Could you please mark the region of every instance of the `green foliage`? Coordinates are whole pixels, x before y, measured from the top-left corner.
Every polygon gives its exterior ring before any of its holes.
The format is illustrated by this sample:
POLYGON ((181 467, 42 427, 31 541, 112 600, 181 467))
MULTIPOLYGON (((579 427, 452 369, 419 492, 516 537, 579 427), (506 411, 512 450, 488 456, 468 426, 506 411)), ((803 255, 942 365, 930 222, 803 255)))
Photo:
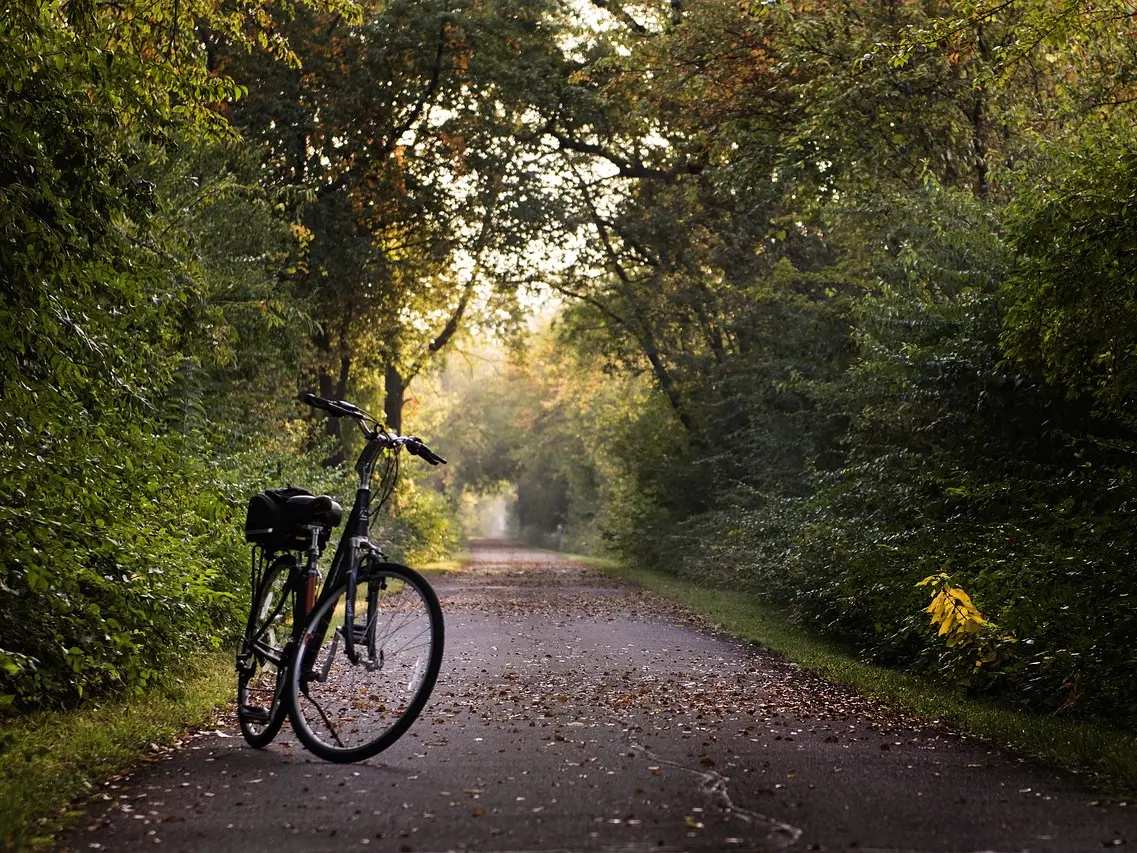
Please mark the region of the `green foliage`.
POLYGON ((925 215, 894 205, 896 220, 873 220, 873 230, 905 251, 878 254, 872 267, 882 283, 877 292, 856 302, 853 320, 856 360, 839 379, 813 389, 847 418, 840 468, 816 471, 814 490, 802 497, 783 495, 756 507, 718 506, 685 522, 667 544, 685 555, 672 563, 680 573, 714 584, 745 588, 788 607, 805 623, 820 626, 875 661, 912 667, 977 691, 1000 692, 1035 710, 1078 709, 1082 714, 1137 713, 1137 696, 1124 672, 1132 665, 1133 622, 1127 603, 1137 591, 1121 564, 1133 546, 1127 457, 1096 440, 1088 410, 1006 365, 998 341, 1004 326, 1003 296, 1011 259, 981 208, 938 191, 909 203, 925 215), (945 570, 983 604, 984 614, 1019 643, 998 645, 983 667, 943 643, 929 627, 917 581, 945 570))
POLYGON ((1048 381, 1074 398, 1089 395, 1099 403, 1106 417, 1123 420, 1131 429, 1136 423, 1131 403, 1137 390, 1137 328, 1129 320, 1137 303, 1137 280, 1132 223, 1137 206, 1137 155, 1126 142, 1104 141, 1070 152, 1057 152, 1050 158, 1051 172, 1018 196, 1012 211, 1011 236, 1019 261, 1015 276, 1008 284, 1009 311, 1004 334, 1004 346, 1011 357, 1043 374, 1048 381))
MULTIPOLYGON (((559 81, 563 57, 557 42, 557 8, 546 0, 453 3, 434 0, 364 3, 356 20, 333 11, 303 10, 282 28, 294 46, 303 70, 220 44, 226 68, 250 90, 229 112, 236 127, 265 146, 264 172, 289 188, 288 209, 304 239, 304 254, 290 276, 317 325, 310 333, 313 356, 306 365, 309 382, 328 398, 357 396, 382 383, 385 421, 399 432, 408 387, 464 327, 498 331, 518 327, 517 280, 529 274, 524 248, 539 239, 544 207, 556 204, 542 189, 539 139, 519 131, 541 87, 559 81)), ((343 446, 328 458, 334 462, 347 452, 343 446)), ((333 421, 327 433, 342 438, 333 421)))
POLYGON ((235 43, 255 43, 257 27, 271 28, 271 15, 259 4, 235 4, 224 14, 195 5, 52 3, 8 4, 0 24, 0 324, 0 612, 0 704, 6 710, 72 705, 89 698, 143 690, 181 668, 201 648, 224 644, 241 617, 247 552, 239 534, 250 483, 234 484, 233 473, 215 454, 222 444, 239 445, 259 428, 255 418, 278 415, 273 400, 293 393, 300 338, 293 332, 303 308, 281 284, 294 243, 271 186, 263 184, 257 155, 228 134, 218 104, 241 93, 216 72, 201 38, 226 33, 235 43))
POLYGON ((83 244, 70 253, 56 244, 35 268, 29 255, 4 254, 14 279, 34 273, 40 281, 5 291, 0 308, 7 329, 0 345, 4 371, 0 433, 4 547, 0 585, 6 619, 0 637, 4 664, 0 687, 7 705, 70 704, 82 697, 144 687, 177 665, 187 649, 222 643, 240 612, 245 548, 238 537, 244 498, 225 489, 206 440, 237 399, 220 400, 218 391, 242 375, 264 374, 256 359, 276 356, 288 348, 287 337, 273 337, 272 312, 259 304, 246 312, 233 295, 271 291, 274 268, 264 259, 240 275, 235 271, 249 255, 226 258, 217 245, 226 240, 234 251, 264 249, 265 235, 280 232, 266 212, 263 191, 224 192, 235 175, 217 146, 186 150, 176 156, 144 163, 135 146, 123 183, 151 187, 148 206, 121 211, 100 225, 94 212, 72 228, 41 229, 53 241, 63 232, 83 244), (221 189, 198 208, 179 197, 180 185, 205 166, 221 189), (241 220, 240 240, 223 233, 241 220))
POLYGON ((57 421, 38 435, 43 462, 4 454, 4 508, 0 524, 6 543, 1 584, 6 618, 0 632, 4 666, 0 686, 5 704, 25 707, 45 702, 69 704, 82 697, 142 688, 180 666, 184 651, 203 643, 219 645, 234 625, 239 608, 244 551, 239 538, 240 507, 211 481, 209 471, 132 421, 106 417, 96 421, 79 408, 54 410, 57 421))
MULTIPOLYGON (((423 482, 415 474, 405 471, 388 507, 372 527, 372 536, 392 559, 409 563, 413 565, 438 561, 453 552, 457 546, 459 537, 455 512, 448 497, 439 487, 439 483, 423 482)), ((410 465, 417 464, 417 460, 404 460, 410 465)))

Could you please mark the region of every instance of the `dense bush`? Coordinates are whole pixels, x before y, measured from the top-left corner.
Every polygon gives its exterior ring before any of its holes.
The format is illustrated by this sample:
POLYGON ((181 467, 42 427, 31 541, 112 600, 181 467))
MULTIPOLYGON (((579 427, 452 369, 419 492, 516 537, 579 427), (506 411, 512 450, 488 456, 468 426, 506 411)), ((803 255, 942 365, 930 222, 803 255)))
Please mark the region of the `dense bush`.
MULTIPOLYGON (((415 564, 441 559, 451 553, 458 545, 459 537, 455 510, 449 498, 431 482, 420 482, 426 478, 404 470, 403 477, 391 498, 390 503, 372 525, 372 537, 380 544, 391 559, 415 564)), ((403 460, 407 466, 423 464, 416 460, 403 460)))
POLYGON ((901 311, 894 297, 865 303, 877 322, 862 317, 862 331, 875 326, 872 345, 842 391, 861 406, 846 439, 847 463, 840 471, 818 479, 818 490, 808 501, 770 506, 753 517, 744 540, 754 547, 737 561, 752 589, 790 605, 806 623, 821 626, 879 661, 917 667, 975 690, 1000 691, 1039 711, 1077 704, 1085 713, 1137 713, 1137 692, 1128 678, 1135 621, 1128 604, 1137 587, 1132 573, 1124 570, 1134 545, 1130 486, 1119 460, 1086 444, 1085 423, 1057 393, 1005 370, 997 344, 1001 318, 995 296, 936 306, 908 296, 901 311), (999 660, 979 666, 973 648, 945 646, 923 611, 931 596, 916 583, 944 571, 1014 643, 1002 647, 999 660), (880 335, 889 325, 904 332, 880 335), (910 322, 918 305, 919 327, 910 322))
MULTIPOLYGON (((814 491, 805 497, 775 496, 755 507, 725 506, 685 521, 670 542, 684 555, 677 569, 709 583, 747 588, 759 596, 788 606, 803 621, 851 644, 872 660, 919 669, 979 692, 999 693, 1038 711, 1075 708, 1081 713, 1137 715, 1137 689, 1130 678, 1137 622, 1129 605, 1137 591, 1137 578, 1129 569, 1137 541, 1128 448, 1121 425, 1094 415, 1093 399, 1069 396, 1006 358, 999 342, 1008 322, 1007 303, 1021 293, 1008 283, 1016 260, 991 231, 950 199, 942 199, 935 235, 906 234, 904 255, 878 258, 872 267, 882 283, 876 294, 858 301, 852 323, 856 360, 836 381, 812 386, 812 393, 848 418, 839 469, 813 471, 814 491), (947 646, 924 611, 931 597, 917 582, 942 572, 969 594, 993 626, 991 639, 999 653, 986 661, 976 645, 947 646)), ((907 212, 902 221, 923 221, 907 212)))
MULTIPOLYGON (((721 376, 706 365, 687 391, 698 402, 696 435, 685 430, 661 394, 602 409, 600 389, 575 357, 561 359, 558 415, 517 416, 534 470, 565 465, 549 435, 569 433, 592 451, 593 482, 586 488, 563 481, 564 518, 581 519, 586 506, 603 538, 597 544, 633 561, 779 603, 809 627, 849 644, 868 659, 921 672, 974 693, 995 695, 1038 711, 1137 719, 1137 689, 1129 675, 1135 662, 1137 576, 1131 569, 1137 541, 1130 435, 1125 410, 1095 387, 1071 395, 1070 386, 1053 382, 1035 359, 1011 360, 1005 348, 1025 311, 1041 317, 1054 288, 1025 288, 1056 263, 1016 249, 1041 242, 1040 221, 1068 225, 1072 213, 1055 214, 1047 194, 1033 208, 1024 194, 1013 218, 998 217, 968 195, 932 185, 899 199, 846 199, 831 212, 830 228, 857 245, 858 263, 825 273, 831 289, 860 294, 844 302, 810 291, 806 273, 792 293, 756 301, 749 338, 762 344, 736 356, 721 376), (969 635, 941 634, 926 608, 943 589, 956 590, 976 607, 969 635)), ((1071 188, 1084 195, 1084 178, 1075 170, 1071 188)), ((565 526, 569 538, 582 526, 578 519, 565 526)), ((1101 301, 1115 302, 1104 283, 1101 301)))
POLYGON ((183 655, 205 642, 220 643, 239 603, 241 555, 235 507, 203 466, 186 457, 160 437, 146 434, 134 423, 108 418, 96 425, 76 411, 75 420, 46 440, 41 464, 5 459, 5 510, 0 526, 5 540, 3 624, 0 628, 0 690, 6 704, 68 703, 84 695, 101 694, 127 686, 137 689, 184 663, 183 655), (104 430, 114 430, 115 442, 97 440, 104 430))
POLYGON ((1129 320, 1137 304, 1137 247, 1131 225, 1137 210, 1137 155, 1128 136, 1108 133, 1072 150, 1059 148, 1050 152, 1046 162, 1052 168, 1042 177, 1024 187, 1011 208, 1010 239, 1020 261, 1008 286, 1009 313, 1002 337, 1006 350, 1017 361, 1033 369, 1070 397, 1092 396, 1104 418, 1136 426, 1132 401, 1137 390, 1137 331, 1129 320))

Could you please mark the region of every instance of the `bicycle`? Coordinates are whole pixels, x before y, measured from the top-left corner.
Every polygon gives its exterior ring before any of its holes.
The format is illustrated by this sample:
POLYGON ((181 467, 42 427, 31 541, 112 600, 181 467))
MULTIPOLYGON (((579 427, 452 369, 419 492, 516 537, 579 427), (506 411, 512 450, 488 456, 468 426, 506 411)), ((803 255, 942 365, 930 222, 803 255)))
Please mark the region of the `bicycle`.
POLYGON ((389 434, 377 419, 351 403, 302 394, 300 400, 335 417, 355 419, 365 440, 355 467, 360 485, 322 587, 318 562, 333 529, 342 521, 342 506, 330 497, 291 487, 262 492, 249 501, 245 539, 253 544, 251 608, 237 662, 238 680, 238 718, 245 741, 257 749, 269 745, 279 732, 287 715, 298 739, 315 755, 335 763, 363 760, 391 746, 418 717, 432 692, 441 666, 444 641, 443 617, 437 595, 422 575, 410 568, 390 561, 368 537, 371 521, 390 497, 397 480, 399 451, 403 449, 433 465, 446 463, 417 437, 389 434), (370 486, 379 459, 388 463, 380 476, 376 501, 370 486))

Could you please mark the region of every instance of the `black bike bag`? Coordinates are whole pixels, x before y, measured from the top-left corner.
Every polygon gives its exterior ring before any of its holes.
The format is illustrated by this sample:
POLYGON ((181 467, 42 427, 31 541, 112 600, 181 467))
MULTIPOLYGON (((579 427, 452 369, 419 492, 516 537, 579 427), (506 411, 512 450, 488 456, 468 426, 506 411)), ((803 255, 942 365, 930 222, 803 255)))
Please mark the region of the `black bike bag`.
POLYGON ((266 552, 302 549, 308 545, 310 533, 302 528, 297 529, 293 524, 287 506, 289 499, 298 496, 311 496, 310 492, 301 488, 289 486, 284 488, 266 490, 252 497, 248 505, 245 529, 245 541, 261 546, 266 552))

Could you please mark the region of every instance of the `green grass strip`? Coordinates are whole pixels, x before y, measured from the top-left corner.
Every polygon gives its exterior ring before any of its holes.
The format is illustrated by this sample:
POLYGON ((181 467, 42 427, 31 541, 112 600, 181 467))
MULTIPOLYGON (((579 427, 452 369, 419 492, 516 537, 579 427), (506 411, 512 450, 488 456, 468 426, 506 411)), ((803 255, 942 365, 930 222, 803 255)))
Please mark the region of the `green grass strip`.
POLYGON ((1137 791, 1137 737, 1104 726, 1030 714, 967 698, 921 678, 862 662, 845 649, 811 634, 780 611, 737 592, 708 588, 662 573, 625 567, 608 560, 573 556, 577 560, 684 605, 722 631, 767 648, 831 682, 843 685, 901 711, 1069 770, 1095 773, 1103 781, 1137 791))
POLYGON ((205 722, 218 707, 233 698, 235 679, 232 656, 218 653, 203 657, 199 666, 182 678, 151 688, 145 695, 68 712, 42 712, 0 721, 0 846, 9 851, 47 846, 53 834, 68 823, 68 804, 98 789, 103 780, 133 767, 153 752, 152 744, 166 746, 189 727, 205 722))
POLYGON ((414 565, 421 573, 428 574, 445 574, 459 571, 470 561, 463 554, 459 553, 448 558, 420 564, 414 565))

